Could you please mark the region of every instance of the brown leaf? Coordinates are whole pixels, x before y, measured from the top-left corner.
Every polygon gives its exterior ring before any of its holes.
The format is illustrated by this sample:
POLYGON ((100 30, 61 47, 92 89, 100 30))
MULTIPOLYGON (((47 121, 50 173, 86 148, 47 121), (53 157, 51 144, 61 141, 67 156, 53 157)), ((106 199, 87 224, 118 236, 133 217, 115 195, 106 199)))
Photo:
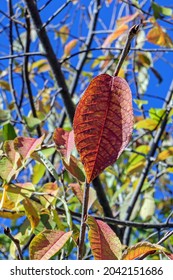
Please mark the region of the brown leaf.
POLYGON ((92 80, 81 99, 76 109, 73 123, 76 147, 80 155, 86 174, 88 183, 92 181, 97 176, 107 167, 115 162, 116 160, 121 154, 129 142, 131 137, 133 126, 133 121, 132 98, 130 89, 126 81, 119 77, 113 77, 107 74, 101 74, 92 80))

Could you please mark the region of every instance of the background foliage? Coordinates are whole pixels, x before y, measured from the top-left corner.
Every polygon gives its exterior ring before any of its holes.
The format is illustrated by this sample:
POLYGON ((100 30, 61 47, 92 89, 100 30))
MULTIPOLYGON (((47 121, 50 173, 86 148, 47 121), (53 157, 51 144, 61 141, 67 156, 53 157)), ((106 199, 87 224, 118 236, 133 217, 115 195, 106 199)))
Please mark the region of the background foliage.
MULTIPOLYGON (((79 235, 85 172, 73 143, 72 127, 75 107, 92 78, 104 73, 112 75, 126 40, 128 30, 132 25, 142 23, 143 27, 133 42, 131 49, 118 75, 128 82, 132 92, 134 115, 134 129, 129 145, 114 164, 108 167, 92 182, 90 190, 88 223, 90 231, 86 233, 84 259, 122 258, 122 254, 128 246, 136 246, 136 254, 126 251, 123 259, 134 259, 140 255, 160 250, 172 252, 173 171, 173 153, 172 96, 173 92, 172 69, 172 62, 173 43, 172 39, 173 15, 171 4, 164 1, 121 1, 107 0, 79 1, 75 0, 59 1, 52 0, 42 1, 21 1, 9 0, 0 10, 0 128, 1 149, 0 154, 0 176, 1 180, 0 195, 1 200, 0 209, 1 224, 0 247, 0 259, 22 258, 55 259, 75 259, 79 235), (101 253, 113 242, 117 245, 107 256, 101 253), (97 252, 95 236, 100 233, 101 256, 97 252), (45 250, 38 251, 39 242, 43 243, 45 250), (55 244, 50 253, 49 244, 55 244), (105 231, 109 237, 105 242, 105 231), (36 247, 39 254, 35 255, 36 247)), ((156 254, 150 258, 168 258, 164 255, 156 254)))

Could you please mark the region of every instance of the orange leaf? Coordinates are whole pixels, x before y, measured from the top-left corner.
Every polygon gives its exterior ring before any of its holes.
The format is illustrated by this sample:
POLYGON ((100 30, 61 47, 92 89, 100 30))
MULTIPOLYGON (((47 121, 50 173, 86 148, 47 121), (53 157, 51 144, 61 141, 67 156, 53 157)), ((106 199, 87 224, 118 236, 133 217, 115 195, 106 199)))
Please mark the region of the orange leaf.
POLYGON ((74 39, 72 40, 65 45, 64 52, 64 57, 66 57, 70 55, 71 51, 76 45, 78 40, 76 39, 74 39))
POLYGON ((133 20, 137 17, 139 16, 139 11, 134 12, 136 13, 130 15, 119 18, 116 22, 117 26, 119 27, 133 20))
POLYGON ((133 121, 132 98, 130 89, 126 81, 119 77, 112 77, 107 74, 101 74, 92 80, 81 99, 76 109, 73 126, 74 127, 75 143, 85 169, 88 184, 89 183, 102 172, 105 168, 114 163, 121 154, 129 142, 131 137, 133 126, 133 121))
POLYGON ((17 152, 21 155, 24 160, 28 159, 33 152, 40 146, 43 140, 44 136, 44 135, 37 139, 35 138, 19 137, 15 138, 14 143, 14 147, 17 152))
POLYGON ((157 244, 153 244, 148 242, 141 242, 129 247, 123 254, 122 259, 125 260, 133 260, 145 254, 147 254, 147 255, 155 253, 155 251, 160 251, 165 252, 166 250, 165 248, 157 244))
POLYGON ((75 144, 74 141, 74 134, 73 130, 69 132, 64 130, 65 129, 60 128, 56 128, 53 135, 53 139, 56 145, 57 149, 61 154, 64 157, 69 161, 70 155, 73 149, 75 144))
POLYGON ((95 260, 114 260, 121 259, 122 250, 122 246, 119 239, 111 228, 105 223, 90 216, 89 216, 87 220, 87 224, 88 224, 90 229, 88 234, 91 246, 91 249, 95 260))
POLYGON ((72 235, 72 231, 68 232, 65 232, 57 230, 45 230, 36 236, 35 236, 30 245, 29 252, 30 250, 30 259, 33 260, 47 260, 49 259, 57 253, 65 244, 71 236, 72 235))
POLYGON ((127 30, 128 30, 128 25, 124 24, 118 27, 117 28, 114 32, 107 37, 102 46, 102 47, 106 47, 110 44, 121 35, 127 30))

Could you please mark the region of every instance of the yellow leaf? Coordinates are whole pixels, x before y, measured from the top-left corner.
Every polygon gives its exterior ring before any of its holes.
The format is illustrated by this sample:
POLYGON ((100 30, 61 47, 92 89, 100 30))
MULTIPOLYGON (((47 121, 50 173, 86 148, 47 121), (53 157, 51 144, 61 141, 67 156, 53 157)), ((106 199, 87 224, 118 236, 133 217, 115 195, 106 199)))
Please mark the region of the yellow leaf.
POLYGON ((173 47, 173 43, 171 39, 164 29, 157 23, 154 23, 154 27, 148 32, 147 37, 148 41, 152 43, 160 46, 169 47, 173 47))
POLYGON ((153 119, 148 119, 150 118, 142 120, 141 120, 134 125, 135 129, 146 129, 152 131, 156 129, 158 124, 158 121, 157 121, 153 119))
POLYGON ((20 217, 25 215, 25 212, 23 211, 23 207, 24 206, 20 205, 17 207, 16 208, 17 199, 17 194, 16 197, 16 201, 13 200, 9 198, 8 194, 6 190, 6 187, 9 185, 4 185, 3 193, 0 193, 0 202, 1 200, 0 207, 0 217, 5 218, 16 219, 20 217))
POLYGON ((128 164, 128 166, 126 171, 129 175, 130 174, 142 171, 141 170, 145 165, 146 158, 145 155, 147 155, 150 149, 151 148, 147 145, 142 145, 136 148, 136 153, 132 153, 132 154, 129 159, 128 164))
POLYGON ((163 151, 160 153, 159 154, 157 158, 157 161, 162 161, 167 159, 168 157, 173 156, 173 147, 169 147, 168 149, 163 151))
POLYGON ((67 41, 69 33, 69 29, 67 25, 65 25, 61 27, 57 33, 60 37, 63 44, 67 41))
POLYGON ((0 80, 0 88, 2 88, 2 89, 10 91, 10 86, 8 82, 3 80, 0 80))
POLYGON ((37 72, 39 73, 48 71, 50 70, 50 66, 47 61, 46 59, 42 59, 37 61, 33 63, 32 62, 31 69, 33 69, 38 68, 37 72))
POLYGON ((35 208, 33 204, 29 199, 25 198, 25 201, 24 199, 23 204, 26 214, 27 217, 30 222, 32 230, 37 226, 40 220, 39 213, 38 215, 38 210, 35 208))
POLYGON ((128 25, 124 24, 120 26, 114 31, 114 32, 107 37, 102 46, 102 47, 106 47, 110 44, 115 40, 127 30, 128 30, 128 25))

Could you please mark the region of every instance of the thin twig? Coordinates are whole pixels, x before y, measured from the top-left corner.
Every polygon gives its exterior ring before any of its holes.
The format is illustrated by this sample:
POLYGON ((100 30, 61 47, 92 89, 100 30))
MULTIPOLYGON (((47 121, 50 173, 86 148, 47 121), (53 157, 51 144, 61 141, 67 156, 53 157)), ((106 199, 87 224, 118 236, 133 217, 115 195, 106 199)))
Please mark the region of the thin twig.
POLYGON ((13 24, 11 19, 13 15, 13 10, 11 0, 9 2, 9 13, 10 17, 9 28, 9 34, 10 48, 10 52, 9 69, 9 78, 10 90, 15 104, 17 115, 20 121, 21 119, 22 121, 22 115, 20 109, 18 105, 18 102, 15 89, 14 88, 13 70, 13 57, 12 59, 13 53, 13 24))
POLYGON ((63 9, 70 3, 71 3, 71 0, 67 0, 66 3, 64 3, 51 17, 46 21, 47 22, 43 24, 43 28, 45 28, 60 12, 62 12, 63 9))
POLYGON ((86 223, 88 208, 89 192, 90 183, 89 185, 86 181, 85 186, 83 198, 82 214, 81 219, 81 224, 79 240, 78 247, 78 257, 77 255, 78 260, 82 260, 83 256, 83 251, 85 236, 86 227, 86 223))
POLYGON ((21 251, 19 240, 13 237, 13 235, 12 235, 9 227, 5 228, 4 229, 4 234, 10 238, 14 243, 18 251, 18 256, 20 260, 23 260, 22 249, 21 251))

